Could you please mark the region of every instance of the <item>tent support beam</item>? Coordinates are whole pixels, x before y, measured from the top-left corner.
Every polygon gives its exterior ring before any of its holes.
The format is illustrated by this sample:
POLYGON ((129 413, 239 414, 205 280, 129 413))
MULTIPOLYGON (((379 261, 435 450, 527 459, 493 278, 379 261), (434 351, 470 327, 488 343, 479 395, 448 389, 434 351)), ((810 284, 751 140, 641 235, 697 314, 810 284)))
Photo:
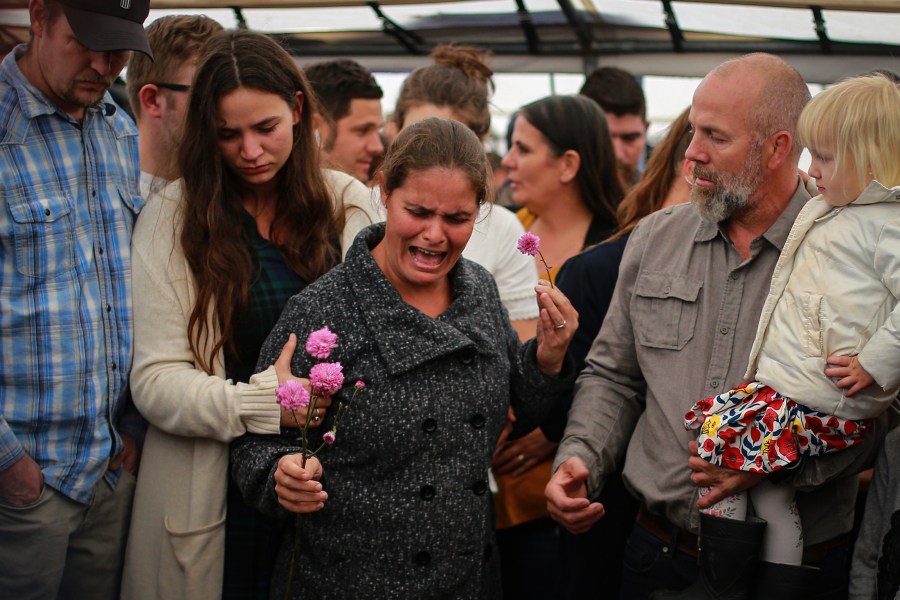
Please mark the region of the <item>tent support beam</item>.
POLYGON ((538 54, 540 44, 537 32, 529 12, 525 5, 523 0, 515 0, 520 26, 525 37, 528 49, 531 54, 538 54))
POLYGON ((419 47, 421 45, 425 45, 425 41, 419 36, 414 33, 403 28, 384 14, 378 2, 372 1, 366 3, 375 13, 382 23, 382 31, 387 35, 394 38, 411 54, 423 54, 419 47))
POLYGON ((832 51, 831 42, 827 34, 825 22, 822 12, 822 8, 819 6, 811 6, 816 33, 818 37, 823 54, 831 54, 832 51))
POLYGON ((579 14, 571 2, 571 0, 556 0, 578 40, 584 54, 590 54, 593 41, 593 34, 590 27, 579 14))
POLYGON ((248 28, 247 23, 242 11, 242 7, 238 6, 231 7, 235 17, 237 25, 237 29, 242 30, 247 30, 248 28))
POLYGON ((673 50, 678 53, 684 52, 684 35, 679 25, 673 8, 671 4, 670 0, 662 0, 663 8, 665 16, 665 24, 670 34, 673 50))

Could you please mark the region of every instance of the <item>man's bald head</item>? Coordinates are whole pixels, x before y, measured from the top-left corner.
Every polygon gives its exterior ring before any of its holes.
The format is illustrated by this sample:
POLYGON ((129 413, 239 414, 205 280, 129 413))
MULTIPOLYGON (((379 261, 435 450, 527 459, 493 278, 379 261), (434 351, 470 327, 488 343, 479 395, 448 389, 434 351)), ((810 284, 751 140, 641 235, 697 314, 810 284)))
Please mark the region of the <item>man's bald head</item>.
POLYGON ((733 86, 746 102, 745 118, 748 126, 761 141, 777 131, 787 131, 794 141, 791 153, 792 158, 798 159, 803 147, 797 141, 796 124, 803 109, 811 97, 808 87, 799 72, 780 57, 765 53, 752 53, 723 63, 711 71, 703 81, 712 84, 733 86))

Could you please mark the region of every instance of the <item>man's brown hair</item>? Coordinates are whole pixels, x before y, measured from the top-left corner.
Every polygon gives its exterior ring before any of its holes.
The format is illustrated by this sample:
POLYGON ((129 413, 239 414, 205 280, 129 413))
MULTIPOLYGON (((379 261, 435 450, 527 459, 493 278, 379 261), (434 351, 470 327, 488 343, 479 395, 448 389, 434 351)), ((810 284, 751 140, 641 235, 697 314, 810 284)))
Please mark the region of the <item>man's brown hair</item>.
POLYGON ((163 82, 171 83, 168 78, 186 61, 199 56, 204 43, 213 35, 224 29, 221 24, 207 17, 200 15, 172 15, 157 19, 146 28, 148 42, 155 58, 152 62, 145 54, 137 52, 133 53, 126 72, 126 89, 129 101, 136 117, 140 116, 140 106, 139 93, 142 87, 148 83, 163 82))

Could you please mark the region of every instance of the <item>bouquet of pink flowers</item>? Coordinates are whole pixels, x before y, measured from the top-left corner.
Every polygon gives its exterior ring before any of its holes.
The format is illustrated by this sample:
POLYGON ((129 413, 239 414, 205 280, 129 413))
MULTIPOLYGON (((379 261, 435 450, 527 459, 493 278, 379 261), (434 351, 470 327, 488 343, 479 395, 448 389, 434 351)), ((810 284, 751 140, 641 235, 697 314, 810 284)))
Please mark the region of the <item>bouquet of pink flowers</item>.
MULTIPOLYGON (((298 380, 288 380, 280 384, 276 392, 277 401, 285 410, 289 410, 299 430, 299 443, 301 450, 301 466, 305 468, 308 458, 314 456, 325 447, 335 443, 338 428, 345 413, 357 396, 365 387, 365 383, 359 379, 354 385, 354 390, 348 402, 340 401, 330 429, 322 435, 322 443, 310 453, 308 431, 319 399, 333 395, 343 387, 344 381, 343 369, 340 362, 319 362, 310 369, 309 378, 309 390, 298 380), (296 412, 303 408, 307 408, 306 417, 302 425, 296 412)), ((327 360, 337 345, 337 336, 326 326, 319 330, 312 332, 307 339, 305 349, 308 354, 320 361, 327 360)), ((296 527, 294 545, 285 596, 286 600, 291 598, 292 588, 297 558, 299 553, 301 516, 298 512, 295 518, 296 527)))

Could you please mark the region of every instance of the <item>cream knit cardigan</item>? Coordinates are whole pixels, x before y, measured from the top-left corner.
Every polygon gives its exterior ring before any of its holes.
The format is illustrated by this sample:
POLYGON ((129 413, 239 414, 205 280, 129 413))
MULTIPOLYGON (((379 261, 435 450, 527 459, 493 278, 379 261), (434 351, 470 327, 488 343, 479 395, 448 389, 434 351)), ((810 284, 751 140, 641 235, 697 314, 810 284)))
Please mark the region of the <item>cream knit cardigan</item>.
MULTIPOLYGON (((273 396, 278 383, 273 366, 253 376, 247 384, 226 381, 222 352, 216 358, 213 375, 208 375, 196 365, 187 337, 187 323, 196 295, 188 264, 178 244, 179 210, 183 190, 177 180, 149 199, 138 220, 132 239, 135 355, 130 384, 136 406, 149 422, 136 490, 126 556, 122 596, 128 599, 217 599, 221 597, 223 566, 229 441, 245 433, 279 433, 280 412, 273 396)), ((334 171, 324 171, 335 200, 345 206, 347 222, 342 238, 342 248, 347 249, 358 231, 378 218, 368 190, 354 178, 334 171)), ((201 354, 214 343, 218 333, 211 331, 201 348, 201 354)))

